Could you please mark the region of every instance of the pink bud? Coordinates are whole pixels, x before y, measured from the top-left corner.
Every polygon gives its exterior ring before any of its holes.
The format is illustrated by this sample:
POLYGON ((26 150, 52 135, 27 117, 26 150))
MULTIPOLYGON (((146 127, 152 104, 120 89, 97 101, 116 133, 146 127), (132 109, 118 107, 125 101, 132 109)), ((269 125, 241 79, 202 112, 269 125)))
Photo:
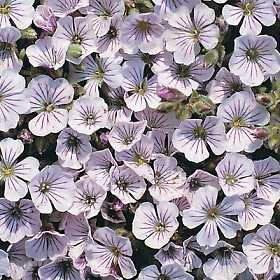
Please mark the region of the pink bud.
POLYGON ((262 140, 266 140, 268 138, 269 134, 267 129, 260 127, 259 128, 255 128, 253 132, 253 135, 258 139, 262 140))
POLYGON ((34 24, 39 28, 40 28, 50 33, 54 33, 55 29, 56 31, 57 25, 56 18, 51 8, 47 6, 43 5, 39 5, 36 9, 33 19, 34 24))
POLYGON ((160 88, 159 88, 157 92, 158 96, 165 100, 172 100, 176 98, 177 96, 178 95, 176 90, 166 87, 162 87, 160 88))
POLYGON ((109 132, 102 132, 99 137, 100 141, 102 145, 107 145, 108 144, 108 140, 109 132))

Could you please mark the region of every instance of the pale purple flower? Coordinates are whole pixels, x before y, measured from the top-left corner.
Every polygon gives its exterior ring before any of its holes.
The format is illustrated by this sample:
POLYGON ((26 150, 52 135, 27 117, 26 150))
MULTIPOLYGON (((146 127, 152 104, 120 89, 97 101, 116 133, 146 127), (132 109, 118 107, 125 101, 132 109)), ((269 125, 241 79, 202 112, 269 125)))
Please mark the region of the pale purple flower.
POLYGON ((234 51, 230 59, 229 64, 229 68, 232 73, 238 76, 243 83, 249 86, 258 86, 262 84, 269 75, 275 74, 279 72, 280 62, 279 52, 276 50, 277 44, 276 40, 272 37, 267 35, 261 35, 257 36, 253 35, 245 35, 239 37, 234 40, 234 51))
POLYGON ((122 59, 116 58, 100 58, 96 57, 95 60, 92 56, 88 56, 82 61, 80 65, 77 66, 73 65, 70 69, 70 81, 75 83, 83 81, 87 81, 85 87, 86 95, 95 96, 93 97, 99 96, 99 88, 104 84, 112 88, 118 88, 122 83, 122 79, 121 68, 120 64, 122 59))
POLYGON ((78 270, 74 268, 72 259, 68 257, 61 257, 63 258, 58 258, 50 263, 40 267, 38 271, 38 276, 39 274, 40 279, 49 280, 63 280, 61 279, 68 280, 82 280, 82 279, 78 270))
POLYGON ((179 210, 180 215, 182 215, 183 211, 183 210, 188 209, 190 208, 190 204, 187 197, 183 195, 178 198, 175 198, 170 201, 171 202, 175 204, 179 210))
POLYGON ((40 28, 49 33, 54 33, 57 27, 57 23, 56 18, 54 14, 52 9, 48 6, 44 5, 38 5, 36 8, 33 18, 33 21, 36 27, 40 28))
POLYGON ((176 10, 177 9, 182 6, 186 6, 191 9, 197 4, 200 3, 200 0, 152 0, 152 1, 155 5, 155 11, 157 12, 163 17, 171 13, 174 13, 176 10))
POLYGON ((214 116, 207 116, 203 122, 201 119, 189 119, 181 122, 178 128, 174 132, 172 141, 175 148, 179 151, 185 154, 186 159, 190 161, 198 163, 203 161, 209 157, 209 153, 207 147, 208 145, 214 154, 219 155, 223 154, 225 150, 225 128, 223 122, 218 118, 214 116))
POLYGON ((253 190, 256 183, 253 175, 254 171, 254 166, 253 161, 249 159, 244 155, 236 153, 227 153, 223 159, 218 163, 215 170, 219 179, 219 183, 223 191, 226 196, 241 195, 249 192, 253 190))
POLYGON ((99 53, 100 57, 114 57, 122 47, 122 45, 120 41, 120 29, 122 25, 123 21, 122 17, 118 16, 114 16, 111 21, 111 23, 108 32, 102 36, 98 37, 96 45, 97 49, 97 53, 99 53))
POLYGON ((177 90, 186 96, 190 96, 193 90, 197 90, 200 86, 200 84, 210 79, 214 73, 214 67, 211 65, 206 65, 204 60, 204 56, 200 56, 196 57, 195 61, 189 65, 179 64, 174 61, 168 68, 163 68, 163 70, 158 72, 158 81, 159 85, 172 88, 177 90))
POLYGON ((69 104, 72 100, 74 96, 74 90, 67 80, 63 78, 59 78, 54 80, 48 76, 44 75, 39 75, 31 80, 28 85, 27 93, 30 94, 30 101, 31 107, 29 112, 37 112, 38 115, 29 121, 28 125, 30 130, 34 135, 41 136, 45 136, 51 133, 57 133, 64 129, 67 125, 68 119, 68 111, 62 106, 69 104))
POLYGON ((158 269, 156 265, 151 265, 144 268, 141 271, 138 278, 140 280, 156 280, 160 279, 181 280, 194 280, 193 276, 186 272, 184 270, 182 266, 176 263, 172 264, 163 265, 160 270, 158 269))
POLYGON ((95 180, 89 179, 91 178, 87 176, 82 176, 76 183, 77 189, 76 187, 73 203, 71 207, 68 212, 74 215, 78 215, 82 213, 85 213, 86 218, 89 219, 97 215, 100 211, 102 205, 106 197, 107 193, 102 186, 98 185, 95 180))
POLYGON ((62 212, 67 211, 71 206, 73 202, 75 189, 76 188, 72 177, 64 172, 59 166, 52 165, 46 167, 40 171, 40 173, 33 178, 28 187, 29 187, 30 194, 36 208, 42 213, 50 214, 53 210, 53 205, 56 210, 62 212))
POLYGON ((134 277, 137 273, 134 265, 131 259, 133 253, 130 241, 129 239, 125 237, 119 236, 111 229, 107 227, 102 227, 104 228, 99 228, 94 232, 93 237, 95 241, 91 247, 87 250, 86 254, 86 258, 91 269, 94 273, 98 273, 102 276, 109 276, 117 267, 120 271, 120 272, 125 279, 130 279, 134 277))
POLYGON ((120 41, 121 39, 122 44, 127 46, 131 50, 130 53, 135 53, 139 50, 145 53, 156 54, 163 50, 163 38, 164 28, 161 24, 161 20, 156 14, 152 13, 136 13, 128 16, 125 20, 121 28, 120 41))
POLYGON ((159 129, 155 129, 149 132, 148 133, 149 138, 150 137, 154 144, 153 149, 152 159, 155 159, 164 155, 167 156, 173 156, 176 152, 177 151, 174 147, 172 141, 173 131, 167 131, 159 129))
POLYGON ((38 269, 42 266, 43 266, 49 262, 47 261, 41 262, 33 261, 29 261, 25 267, 25 274, 23 276, 22 280, 40 280, 38 273, 38 269))
POLYGON ((18 57, 16 53, 16 47, 17 49, 16 42, 21 38, 21 34, 20 32, 17 28, 10 26, 8 27, 0 28, 0 74, 5 70, 9 69, 13 71, 18 72, 21 70, 22 66, 22 62, 18 57))
POLYGON ((174 112, 163 113, 153 109, 147 108, 145 110, 138 112, 137 112, 133 115, 135 116, 137 120, 146 120, 147 122, 147 127, 153 129, 160 129, 165 131, 169 130, 173 130, 173 129, 178 127, 180 122, 176 117, 176 113, 174 112))
POLYGON ((256 193, 248 193, 250 194, 245 194, 241 196, 240 195, 240 200, 242 200, 245 206, 244 210, 238 214, 238 221, 242 228, 247 231, 255 229, 258 225, 262 225, 269 224, 273 215, 274 211, 273 212, 274 204, 274 203, 263 199, 258 197, 256 193))
POLYGON ((26 254, 28 257, 32 258, 37 261, 42 261, 48 258, 53 260, 59 257, 65 256, 67 251, 67 246, 68 240, 64 233, 62 234, 55 231, 43 231, 38 233, 30 239, 25 242, 26 254))
POLYGON ((4 27, 11 26, 11 21, 15 24, 17 28, 21 29, 25 29, 31 25, 34 12, 34 9, 32 5, 34 4, 34 0, 0 0, 0 28, 4 27))
POLYGON ((116 200, 112 202, 105 201, 101 209, 101 214, 103 219, 105 219, 105 220, 115 224, 121 224, 126 223, 126 219, 123 212, 124 208, 125 205, 120 201, 118 200, 116 200))
POLYGON ((140 140, 143 134, 146 127, 147 123, 146 121, 140 121, 136 122, 119 122, 115 124, 109 134, 108 140, 113 149, 118 152, 128 150, 136 143, 140 140))
POLYGON ((18 202, 12 202, 4 198, 0 198, 0 239, 5 242, 15 243, 19 241, 26 236, 30 237, 35 235, 40 229, 41 225, 40 214, 34 206, 31 200, 26 199, 22 199, 18 202))
POLYGON ((267 124, 270 119, 270 115, 265 107, 256 102, 255 98, 252 92, 246 92, 242 91, 234 94, 220 104, 217 111, 217 115, 223 122, 229 126, 229 129, 226 135, 226 151, 231 152, 239 152, 244 151, 252 153, 262 146, 263 140, 256 137, 253 129, 257 126, 263 126, 267 124))
POLYGON ((170 26, 165 33, 166 49, 174 52, 174 60, 178 63, 189 65, 195 61, 195 57, 200 51, 200 44, 206 49, 214 49, 218 43, 219 35, 219 28, 214 24, 215 16, 215 11, 204 4, 200 3, 195 6, 193 10, 193 15, 192 17, 191 12, 186 6, 182 6, 167 19, 170 26))
POLYGON ((191 236, 183 242, 183 257, 182 261, 184 269, 187 271, 191 271, 195 268, 200 268, 202 264, 202 263, 201 259, 197 256, 196 252, 199 251, 201 251, 201 247, 199 245, 196 240, 196 237, 192 236, 191 236))
POLYGON ((173 157, 161 156, 155 160, 153 164, 154 168, 154 172, 153 176, 149 181, 151 182, 152 186, 149 187, 149 192, 152 197, 157 201, 169 201, 175 198, 180 198, 183 194, 183 186, 186 180, 186 175, 182 168, 177 165, 177 160, 173 157))
POLYGON ((132 169, 134 171, 140 176, 142 176, 146 179, 147 179, 151 180, 153 176, 153 171, 150 165, 149 164, 153 150, 153 143, 151 142, 149 137, 145 135, 143 135, 140 140, 136 143, 128 150, 124 150, 120 152, 116 152, 116 160, 119 161, 123 161, 125 165, 132 169))
POLYGON ((69 45, 69 41, 59 41, 49 36, 47 36, 42 39, 38 39, 35 43, 35 45, 28 46, 26 50, 26 54, 29 60, 30 64, 34 67, 42 67, 56 70, 60 68, 64 65, 66 57, 67 50, 69 45))
POLYGON ((88 6, 86 7, 81 9, 82 12, 89 15, 88 19, 92 27, 92 28, 98 37, 105 35, 110 29, 110 25, 112 24, 114 18, 118 16, 122 16, 124 14, 125 10, 125 6, 123 0, 90 0, 88 6))
POLYGON ((203 265, 203 271, 205 275, 211 279, 220 280, 225 280, 223 279, 231 280, 235 279, 236 276, 246 270, 247 266, 247 259, 245 255, 241 252, 234 250, 234 246, 231 245, 223 241, 219 241, 216 246, 207 250, 207 255, 211 254, 211 256, 203 265))
POLYGON ((92 180, 93 180, 106 191, 109 189, 110 178, 111 174, 116 166, 117 166, 117 164, 111 153, 109 149, 105 149, 103 150, 96 151, 92 153, 91 152, 90 158, 86 164, 85 168, 86 172, 92 180))
POLYGON ((0 143, 0 149, 1 153, 0 160, 0 181, 3 181, 5 184, 5 189, 4 194, 5 198, 11 201, 17 201, 25 196, 28 192, 27 183, 31 181, 34 176, 39 173, 39 162, 36 158, 32 157, 27 157, 22 160, 18 160, 18 159, 24 151, 24 147, 23 143, 19 140, 15 140, 10 138, 4 138, 0 143))
POLYGON ((133 170, 126 166, 122 165, 114 168, 111 174, 110 192, 115 196, 121 200, 124 204, 134 203, 141 198, 144 194, 146 190, 146 184, 144 179, 136 174, 133 170))
POLYGON ((161 265, 166 265, 170 264, 177 263, 180 265, 182 265, 183 253, 183 247, 175 244, 173 242, 169 242, 169 243, 160 249, 154 256, 155 259, 161 263, 161 265))
POLYGON ((52 9, 55 16, 61 18, 65 17, 70 14, 81 8, 86 7, 89 5, 89 0, 47 0, 47 5, 52 9))
POLYGON ((170 239, 178 228, 179 224, 177 220, 179 213, 178 209, 175 204, 168 202, 160 202, 155 208, 153 204, 149 202, 144 202, 137 208, 135 213, 134 218, 132 225, 132 231, 136 238, 141 240, 145 240, 145 245, 149 247, 154 249, 158 249, 162 247, 168 243, 170 239))
POLYGON ((200 246, 208 246, 212 247, 216 245, 219 239, 218 227, 226 238, 231 239, 235 237, 237 233, 237 231, 241 229, 239 223, 228 217, 239 214, 244 208, 244 203, 236 198, 238 198, 237 196, 225 197, 221 203, 217 203, 218 192, 217 188, 207 186, 198 190, 196 199, 191 206, 191 208, 183 211, 183 224, 187 227, 191 229, 195 228, 203 224, 203 226, 197 235, 197 241, 200 246))
POLYGON ((0 278, 1 280, 3 275, 4 275, 8 276, 9 272, 9 261, 8 254, 4 251, 0 249, 0 278))
POLYGON ((188 177, 184 186, 184 195, 187 197, 190 204, 196 200, 196 194, 199 189, 208 186, 216 187, 219 191, 220 189, 219 183, 217 177, 203 170, 199 169, 198 168, 195 172, 188 177))
POLYGON ((0 75, 0 131, 6 132, 12 128, 16 128, 19 120, 19 115, 27 112, 30 107, 28 97, 24 91, 25 87, 25 81, 24 77, 14 72, 9 70, 4 70, 0 75))
POLYGON ((53 38, 57 39, 59 43, 62 42, 62 43, 69 42, 70 45, 69 48, 77 48, 82 53, 75 54, 74 57, 69 51, 66 59, 71 62, 75 64, 80 64, 82 60, 96 50, 96 37, 93 30, 89 24, 88 20, 83 17, 77 17, 73 18, 71 15, 66 17, 62 18, 58 21, 58 25, 56 30, 53 36, 53 38))
POLYGON ((145 63, 141 62, 128 61, 123 64, 122 68, 123 82, 121 85, 126 92, 124 96, 124 99, 128 108, 136 112, 142 111, 147 107, 155 109, 159 106, 161 99, 156 93, 157 87, 157 76, 155 75, 149 79, 144 75, 144 71, 145 63))
POLYGON ((255 186, 257 197, 276 203, 280 198, 280 165, 278 161, 271 157, 262 160, 254 161, 254 174, 256 181, 256 186, 255 186))
POLYGON ((263 274, 267 272, 272 268, 276 273, 280 273, 280 267, 279 263, 280 259, 280 230, 275 226, 271 224, 263 226, 256 231, 258 232, 249 234, 243 239, 243 243, 242 248, 247 257, 248 261, 248 266, 254 273, 259 274, 263 274))
POLYGON ((99 97, 83 96, 76 100, 75 100, 71 109, 69 112, 69 119, 68 123, 70 127, 78 132, 83 134, 90 135, 96 131, 107 126, 108 114, 108 106, 102 98, 99 97))
POLYGON ((90 142, 90 137, 87 135, 81 134, 77 132, 71 128, 65 128, 59 135, 57 139, 56 153, 62 166, 74 169, 80 169, 88 160, 90 156, 92 149, 90 142))
POLYGON ((273 6, 273 0, 241 0, 237 2, 237 6, 228 5, 228 4, 224 6, 222 11, 225 21, 230 25, 238 25, 243 18, 243 20, 239 31, 241 35, 252 34, 256 35, 260 34, 262 29, 262 25, 269 26, 273 25, 276 21, 276 14, 275 9, 273 6))
POLYGON ((249 92, 251 91, 250 87, 247 86, 242 83, 239 77, 233 74, 228 70, 224 67, 222 67, 217 73, 214 79, 209 82, 207 86, 208 96, 211 100, 212 102, 216 104, 221 103, 225 100, 232 95, 237 92, 245 91, 249 92))

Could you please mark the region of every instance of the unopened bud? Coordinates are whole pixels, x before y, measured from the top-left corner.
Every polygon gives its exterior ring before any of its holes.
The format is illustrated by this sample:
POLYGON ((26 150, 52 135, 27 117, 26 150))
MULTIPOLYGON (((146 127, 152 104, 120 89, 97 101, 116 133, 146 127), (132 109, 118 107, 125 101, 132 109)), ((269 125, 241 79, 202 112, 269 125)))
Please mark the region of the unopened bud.
POLYGON ((80 45, 78 44, 72 43, 71 45, 70 43, 67 53, 67 55, 74 58, 79 58, 82 54, 82 49, 80 45))

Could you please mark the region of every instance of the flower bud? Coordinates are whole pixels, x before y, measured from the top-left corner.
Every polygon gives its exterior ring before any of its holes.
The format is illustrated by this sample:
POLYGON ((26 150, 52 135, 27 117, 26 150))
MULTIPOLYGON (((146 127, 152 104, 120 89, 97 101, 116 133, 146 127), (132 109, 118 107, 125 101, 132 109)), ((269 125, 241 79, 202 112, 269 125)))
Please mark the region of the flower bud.
POLYGON ((67 55, 74 58, 79 58, 82 54, 82 49, 80 45, 78 44, 72 43, 71 45, 70 43, 67 53, 67 55))

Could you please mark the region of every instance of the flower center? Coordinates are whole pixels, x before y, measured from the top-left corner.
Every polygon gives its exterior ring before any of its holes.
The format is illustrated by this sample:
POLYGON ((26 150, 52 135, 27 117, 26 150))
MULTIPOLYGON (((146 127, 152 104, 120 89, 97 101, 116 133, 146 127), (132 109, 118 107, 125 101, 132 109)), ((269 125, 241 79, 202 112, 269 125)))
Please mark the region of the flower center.
POLYGON ((196 29, 193 29, 191 33, 191 36, 193 40, 198 41, 200 34, 200 30, 196 29))
POLYGON ((155 229, 157 232, 161 232, 165 231, 165 226, 162 222, 158 222, 157 224, 156 222, 155 229))
POLYGON ((21 209, 19 207, 17 202, 16 204, 10 211, 11 216, 18 219, 21 217, 22 213, 21 209))
POLYGON ((7 15, 9 14, 11 10, 11 6, 7 4, 3 3, 5 4, 0 4, 0 14, 7 15))
POLYGON ((279 244, 270 244, 269 247, 269 251, 270 251, 272 255, 277 256, 279 256, 280 254, 280 248, 279 244))
POLYGON ((103 73, 102 69, 100 69, 94 73, 93 79, 96 80, 102 81, 104 77, 104 71, 103 73))
POLYGON ((91 125, 95 123, 95 119, 96 119, 94 115, 93 114, 89 114, 86 118, 86 120, 85 120, 87 125, 91 125))
POLYGON ((94 196, 86 195, 84 201, 86 205, 90 206, 94 205, 95 201, 96 203, 96 198, 94 196))
POLYGON ((160 274, 158 278, 158 280, 170 280, 170 277, 164 274, 160 274))
POLYGON ((246 16, 251 16, 253 15, 253 11, 255 7, 255 3, 251 2, 249 2, 241 4, 241 9, 243 10, 243 14, 246 16))
POLYGON ((54 109, 54 105, 52 104, 46 104, 45 107, 45 111, 49 113, 53 111, 54 109))
POLYGON ((234 118, 231 123, 231 127, 236 128, 238 128, 246 126, 246 123, 244 119, 245 118, 239 117, 235 118, 234 118))
POLYGON ((258 59, 259 55, 259 53, 257 49, 255 48, 251 48, 246 51, 246 56, 248 60, 252 61, 256 61, 258 59))
POLYGON ((3 166, 2 173, 4 178, 11 177, 13 174, 14 173, 13 168, 5 166, 4 168, 3 166))
POLYGON ((225 182, 227 185, 231 185, 231 186, 235 184, 238 180, 232 175, 230 175, 230 174, 225 177, 225 182))
POLYGON ((33 268, 32 276, 32 280, 39 280, 40 279, 38 273, 39 266, 38 268, 37 266, 33 268))
POLYGON ((69 261, 63 261, 59 263, 58 266, 58 270, 63 272, 65 274, 69 272, 70 270, 71 272, 72 267, 72 263, 69 261))
POLYGON ((243 87, 241 83, 236 83, 238 82, 230 84, 230 88, 233 93, 235 92, 239 92, 243 90, 243 87))
POLYGON ((80 45, 82 42, 82 38, 78 35, 76 34, 72 39, 72 43, 80 45))
POLYGON ((112 246, 110 250, 111 252, 114 256, 114 257, 118 258, 121 254, 121 252, 119 248, 115 246, 112 246))
POLYGON ((127 145, 131 144, 134 139, 134 137, 132 136, 127 136, 127 137, 123 139, 122 143, 126 145, 127 145))
POLYGON ((148 162, 147 161, 143 156, 144 155, 136 154, 134 158, 134 162, 135 161, 137 165, 142 165, 148 162))
POLYGON ((218 217, 219 215, 219 209, 215 207, 210 209, 207 211, 207 218, 210 219, 214 219, 218 217))
POLYGON ((135 86, 135 93, 136 91, 139 95, 144 96, 147 91, 147 80, 146 78, 142 80, 139 84, 135 86))
POLYGON ((147 32, 148 31, 149 31, 151 23, 150 25, 150 22, 146 21, 139 21, 138 20, 137 25, 138 30, 142 32, 143 33, 147 32))
POLYGON ((192 178, 189 184, 189 185, 192 190, 196 190, 200 188, 201 186, 199 179, 195 178, 193 178, 193 180, 192 178))
MULTIPOLYGON (((0 53, 11 51, 13 50, 14 46, 12 43, 4 42, 0 42, 0 53)), ((1 11, 0 13, 1 15, 1 11)))
POLYGON ((190 71, 188 66, 182 64, 178 64, 176 71, 176 75, 178 75, 178 77, 182 78, 186 78, 190 75, 190 71))
POLYGON ((207 132, 204 127, 200 126, 197 127, 193 129, 193 134, 195 138, 198 138, 204 140, 207 138, 207 132))
POLYGON ((67 143, 69 147, 73 147, 73 148, 77 147, 79 143, 79 139, 76 137, 72 135, 68 138, 68 139, 67 143))
POLYGON ((117 30, 114 26, 110 26, 110 28, 107 34, 107 36, 111 39, 112 39, 116 38, 118 34, 117 30))
POLYGON ((129 183, 122 178, 121 177, 117 183, 117 186, 123 191, 127 192, 128 191, 129 183))
POLYGON ((103 10, 100 15, 103 19, 107 19, 107 18, 112 16, 110 11, 106 10, 103 10))
POLYGON ((41 192, 43 193, 47 193, 49 191, 50 187, 49 183, 47 182, 43 182, 39 185, 41 186, 39 187, 41 192))

